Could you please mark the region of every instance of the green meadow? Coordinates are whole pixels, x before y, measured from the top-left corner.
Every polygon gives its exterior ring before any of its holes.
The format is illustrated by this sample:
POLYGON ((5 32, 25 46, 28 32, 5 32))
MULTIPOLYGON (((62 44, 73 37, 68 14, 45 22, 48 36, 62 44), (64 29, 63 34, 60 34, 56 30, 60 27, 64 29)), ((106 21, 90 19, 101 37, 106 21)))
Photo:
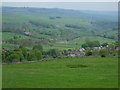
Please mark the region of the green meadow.
POLYGON ((2 66, 0 64, 0 90, 2 87, 2 66))
POLYGON ((5 88, 117 88, 118 86, 118 58, 107 57, 103 58, 99 57, 87 57, 85 58, 69 58, 57 59, 48 61, 44 61, 31 63, 21 64, 3 65, 3 78, 2 87, 5 88))
POLYGON ((7 7, 3 7, 2 10, 2 21, 3 29, 1 34, 2 34, 2 39, 4 43, 3 44, 3 48, 12 49, 16 46, 22 45, 29 48, 35 44, 42 44, 44 48, 44 50, 48 50, 52 48, 55 48, 59 49, 60 50, 81 48, 81 45, 88 39, 92 41, 97 40, 102 44, 103 43, 111 43, 116 41, 117 39, 118 34, 117 33, 117 24, 116 17, 113 12, 109 13, 115 17, 108 16, 110 15, 106 12, 98 12, 102 14, 99 15, 97 11, 96 12, 90 11, 92 12, 85 11, 81 11, 64 9, 60 9, 52 8, 53 9, 46 8, 48 9, 40 8, 27 8, 7 7), (30 36, 25 34, 25 32, 30 32, 31 34, 30 36), (26 42, 26 45, 25 43, 22 43, 22 41, 26 42), (31 44, 27 44, 27 43, 31 42, 31 44), (51 47, 50 43, 51 44, 54 45, 51 47), (91 16, 93 17, 95 18, 91 18, 91 16), (107 15, 107 17, 106 18, 106 13, 107 15), (25 41, 27 40, 28 42, 25 41))

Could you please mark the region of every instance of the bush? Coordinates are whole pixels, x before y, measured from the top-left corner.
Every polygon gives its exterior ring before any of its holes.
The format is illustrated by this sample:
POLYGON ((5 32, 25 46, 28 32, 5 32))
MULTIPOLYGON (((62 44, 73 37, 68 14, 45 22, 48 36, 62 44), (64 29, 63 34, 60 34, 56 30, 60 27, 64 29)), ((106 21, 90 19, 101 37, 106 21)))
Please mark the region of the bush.
POLYGON ((106 57, 103 53, 101 56, 102 57, 106 57))
POLYGON ((34 50, 32 51, 27 55, 29 55, 28 58, 29 61, 35 60, 39 60, 42 59, 42 53, 38 50, 34 50))
POLYGON ((92 54, 92 50, 91 52, 90 50, 86 52, 85 55, 86 56, 91 56, 92 54))
POLYGON ((20 61, 20 56, 17 54, 14 53, 12 54, 11 55, 7 57, 7 61, 10 62, 16 62, 20 61))
POLYGON ((51 49, 48 51, 48 55, 53 56, 51 57, 55 58, 59 55, 59 51, 56 49, 51 49))
POLYGON ((92 48, 95 47, 99 47, 100 46, 100 42, 98 41, 86 41, 83 45, 82 43, 82 48, 87 48, 88 47, 92 48))
POLYGON ((42 45, 35 45, 33 48, 33 50, 38 50, 43 51, 43 49, 42 45))
POLYGON ((104 50, 100 50, 99 55, 102 57, 106 57, 107 53, 108 53, 106 49, 102 49, 104 50))
POLYGON ((36 60, 37 60, 37 58, 35 54, 36 53, 32 51, 32 53, 31 51, 28 55, 28 59, 29 61, 36 60))

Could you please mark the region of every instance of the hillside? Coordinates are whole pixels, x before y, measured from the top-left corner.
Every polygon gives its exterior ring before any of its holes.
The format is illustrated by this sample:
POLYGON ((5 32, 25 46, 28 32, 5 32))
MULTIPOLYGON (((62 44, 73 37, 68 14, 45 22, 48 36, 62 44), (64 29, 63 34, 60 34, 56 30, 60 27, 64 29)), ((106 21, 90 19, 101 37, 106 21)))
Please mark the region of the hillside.
POLYGON ((79 48, 82 43, 87 39, 96 40, 96 39, 100 41, 101 43, 106 42, 110 43, 116 40, 116 36, 115 38, 109 38, 110 36, 114 36, 118 35, 111 32, 116 32, 118 30, 113 28, 117 27, 117 16, 115 13, 109 12, 110 13, 106 12, 89 11, 85 11, 69 10, 53 8, 53 9, 42 8, 38 8, 18 7, 20 8, 14 7, 3 7, 2 10, 2 22, 3 26, 2 31, 3 47, 8 48, 13 48, 13 47, 18 45, 22 45, 30 47, 35 44, 43 44, 45 48, 45 49, 50 48, 57 48, 61 49, 72 48, 79 48), (107 37, 105 37, 101 35, 106 34, 106 36, 107 37), (107 36, 108 34, 109 36, 108 38, 107 36))

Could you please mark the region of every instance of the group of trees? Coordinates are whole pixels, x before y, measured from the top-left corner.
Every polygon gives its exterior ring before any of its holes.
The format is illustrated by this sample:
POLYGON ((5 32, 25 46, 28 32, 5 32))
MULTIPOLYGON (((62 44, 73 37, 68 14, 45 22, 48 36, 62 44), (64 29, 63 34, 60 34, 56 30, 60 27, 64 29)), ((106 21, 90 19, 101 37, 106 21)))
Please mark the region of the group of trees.
POLYGON ((29 23, 38 27, 47 28, 55 28, 55 26, 51 24, 46 23, 42 23, 38 21, 34 21, 30 20, 29 23))
POLYGON ((85 49, 88 47, 92 48, 95 47, 99 47, 100 46, 100 42, 96 40, 97 41, 88 41, 90 40, 86 41, 83 45, 82 43, 82 48, 86 48, 85 49))
POLYGON ((36 45, 32 47, 32 49, 25 48, 24 46, 20 45, 19 47, 12 50, 8 50, 4 48, 3 47, 2 56, 2 61, 5 62, 17 62, 28 61, 39 60, 43 58, 55 58, 59 56, 68 55, 68 51, 70 50, 65 50, 61 51, 57 49, 50 49, 47 51, 43 51, 43 49, 42 45, 38 44, 40 45, 36 45))
POLYGON ((65 24, 65 28, 66 27, 72 28, 81 29, 81 27, 76 25, 65 24))
POLYGON ((42 51, 43 49, 41 45, 36 45, 31 49, 33 50, 30 50, 26 48, 25 48, 22 46, 18 47, 20 48, 16 48, 13 50, 3 50, 2 53, 2 58, 3 62, 16 62, 29 61, 42 59, 42 51))
POLYGON ((117 42, 113 43, 110 44, 106 43, 101 44, 102 48, 101 49, 97 49, 95 50, 91 49, 88 47, 87 46, 85 56, 99 56, 103 57, 110 56, 119 56, 119 51, 118 53, 119 49, 117 52, 116 48, 119 47, 119 43, 117 42))
MULTIPOLYGON (((71 53, 76 51, 75 50, 71 50, 71 49, 61 51, 57 49, 50 49, 47 51, 43 50, 43 49, 42 45, 38 44, 39 45, 34 45, 31 49, 25 48, 25 47, 21 45, 17 48, 12 49, 14 50, 8 50, 4 48, 2 52, 2 61, 5 62, 17 62, 28 61, 39 60, 43 58, 55 58, 61 56, 67 56, 71 53)), ((119 45, 119 42, 117 42, 110 44, 106 43, 100 44, 99 41, 85 41, 87 42, 83 44, 82 47, 83 49, 84 47, 86 51, 85 52, 85 56, 99 56, 103 57, 110 56, 117 56, 118 52, 117 54, 116 48, 119 47, 120 43, 119 45), (98 46, 102 46, 102 49, 98 49, 94 50, 93 47, 100 47, 98 46)))

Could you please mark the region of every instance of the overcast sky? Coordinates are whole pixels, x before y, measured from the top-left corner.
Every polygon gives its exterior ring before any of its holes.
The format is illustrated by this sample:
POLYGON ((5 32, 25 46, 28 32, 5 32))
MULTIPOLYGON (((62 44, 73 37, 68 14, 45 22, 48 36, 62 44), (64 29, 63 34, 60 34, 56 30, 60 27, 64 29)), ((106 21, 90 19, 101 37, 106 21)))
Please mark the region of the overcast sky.
POLYGON ((3 1, 2 6, 6 6, 19 7, 33 7, 48 8, 60 8, 67 9, 82 10, 89 10, 104 11, 117 11, 118 9, 118 3, 116 2, 4 2, 3 1))

